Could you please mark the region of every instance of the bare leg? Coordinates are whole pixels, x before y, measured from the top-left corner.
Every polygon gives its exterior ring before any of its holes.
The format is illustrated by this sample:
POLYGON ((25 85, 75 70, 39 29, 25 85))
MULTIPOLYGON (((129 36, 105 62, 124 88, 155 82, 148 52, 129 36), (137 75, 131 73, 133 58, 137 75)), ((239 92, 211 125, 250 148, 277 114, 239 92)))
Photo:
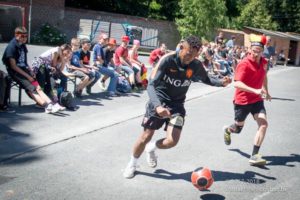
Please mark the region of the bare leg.
POLYGON ((42 91, 41 87, 38 86, 36 90, 37 92, 37 94, 33 94, 33 93, 30 94, 36 102, 40 105, 45 106, 43 105, 51 103, 51 101, 49 97, 42 91))
POLYGON ((140 156, 143 152, 147 143, 150 141, 155 131, 156 130, 149 129, 145 129, 139 137, 134 146, 133 151, 133 155, 135 158, 139 158, 140 156))
POLYGON ((258 129, 255 136, 254 141, 254 145, 258 146, 262 146, 261 145, 263 142, 266 132, 268 125, 267 118, 265 114, 264 113, 254 114, 254 119, 256 120, 258 125, 258 129))
POLYGON ((156 142, 156 146, 160 149, 168 149, 173 147, 176 146, 180 138, 181 132, 181 130, 172 126, 168 126, 167 129, 167 133, 166 138, 163 138, 159 140, 156 142))
POLYGON ((78 87, 77 87, 79 91, 81 91, 88 85, 89 81, 89 77, 87 75, 78 85, 78 87))

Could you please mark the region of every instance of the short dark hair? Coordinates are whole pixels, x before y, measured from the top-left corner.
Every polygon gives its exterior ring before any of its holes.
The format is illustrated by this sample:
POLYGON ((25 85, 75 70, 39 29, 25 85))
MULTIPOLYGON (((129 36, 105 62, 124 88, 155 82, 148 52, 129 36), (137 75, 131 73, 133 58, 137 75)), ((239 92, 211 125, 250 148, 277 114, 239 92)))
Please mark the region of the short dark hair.
POLYGON ((188 36, 188 37, 184 39, 189 45, 190 47, 195 48, 198 50, 201 48, 202 44, 200 40, 197 36, 191 35, 193 36, 188 36))
POLYGON ((19 26, 20 27, 16 27, 15 30, 15 34, 27 34, 27 31, 25 27, 19 26))
POLYGON ((86 38, 82 38, 84 39, 81 39, 81 45, 88 43, 90 43, 90 40, 86 38))

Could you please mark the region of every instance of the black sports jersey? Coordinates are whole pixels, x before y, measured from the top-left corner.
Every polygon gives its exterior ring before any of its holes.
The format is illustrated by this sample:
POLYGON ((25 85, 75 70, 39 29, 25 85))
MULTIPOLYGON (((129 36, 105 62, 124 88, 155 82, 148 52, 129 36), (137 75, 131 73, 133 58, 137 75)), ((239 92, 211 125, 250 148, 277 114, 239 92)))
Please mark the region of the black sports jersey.
POLYGON ((177 52, 172 52, 162 57, 155 70, 153 79, 151 79, 147 90, 151 101, 155 107, 162 105, 164 103, 168 104, 173 103, 184 103, 188 89, 191 84, 191 79, 194 74, 200 77, 202 82, 211 85, 221 86, 222 84, 221 80, 217 79, 210 79, 200 61, 196 59, 192 61, 189 65, 182 65, 177 52))
POLYGON ((82 60, 84 65, 89 65, 90 63, 90 51, 84 52, 81 48, 80 53, 80 60, 82 60))

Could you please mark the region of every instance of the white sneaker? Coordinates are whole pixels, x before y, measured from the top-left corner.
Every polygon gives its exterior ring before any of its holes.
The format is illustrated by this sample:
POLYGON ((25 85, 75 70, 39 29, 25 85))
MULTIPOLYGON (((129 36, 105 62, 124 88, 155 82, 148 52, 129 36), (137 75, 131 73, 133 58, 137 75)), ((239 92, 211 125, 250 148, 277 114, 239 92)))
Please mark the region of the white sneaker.
POLYGON ((106 87, 105 82, 99 81, 99 85, 101 89, 101 90, 105 91, 106 89, 106 87))
POLYGON ((146 156, 147 162, 149 167, 155 168, 157 165, 157 157, 155 153, 155 151, 153 151, 147 152, 146 150, 146 156))
POLYGON ((50 105, 49 103, 45 109, 45 113, 50 114, 48 113, 52 113, 52 108, 53 106, 50 102, 50 105))
POLYGON ((59 111, 63 111, 66 110, 66 107, 62 106, 59 104, 58 103, 59 107, 59 111))
POLYGON ((55 113, 59 111, 60 111, 60 105, 57 103, 53 105, 52 108, 52 112, 50 113, 55 113))
POLYGON ((130 179, 134 177, 136 169, 136 168, 135 164, 134 166, 128 165, 127 166, 125 169, 123 173, 124 178, 130 179))

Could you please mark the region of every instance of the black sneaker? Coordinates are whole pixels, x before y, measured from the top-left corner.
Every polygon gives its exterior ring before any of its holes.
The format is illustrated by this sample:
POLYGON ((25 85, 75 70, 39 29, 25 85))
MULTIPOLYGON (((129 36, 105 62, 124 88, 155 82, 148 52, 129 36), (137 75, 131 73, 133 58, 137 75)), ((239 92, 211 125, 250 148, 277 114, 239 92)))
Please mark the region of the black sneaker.
POLYGON ((74 91, 73 93, 75 97, 80 98, 82 98, 82 96, 81 92, 77 91, 74 91))
POLYGON ((91 94, 92 92, 91 91, 91 87, 89 86, 87 86, 86 89, 87 94, 91 94))
POLYGON ((13 113, 16 111, 10 107, 6 105, 4 106, 0 106, 0 114, 2 112, 9 113, 13 113))

